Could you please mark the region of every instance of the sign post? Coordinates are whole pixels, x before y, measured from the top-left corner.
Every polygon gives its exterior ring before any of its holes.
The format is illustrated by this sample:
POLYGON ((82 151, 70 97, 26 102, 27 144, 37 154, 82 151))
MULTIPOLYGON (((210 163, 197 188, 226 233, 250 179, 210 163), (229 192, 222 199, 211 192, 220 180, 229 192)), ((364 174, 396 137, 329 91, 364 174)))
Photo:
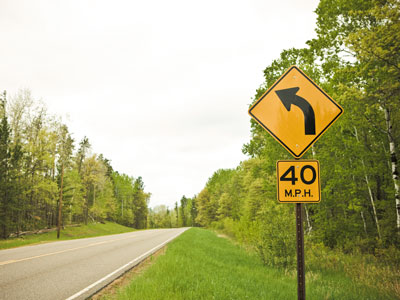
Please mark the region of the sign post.
POLYGON ((343 109, 299 68, 292 66, 250 107, 249 112, 250 116, 275 138, 296 160, 277 161, 277 198, 280 203, 296 203, 296 233, 297 255, 298 287, 298 300, 305 300, 305 270, 304 247, 304 237, 302 211, 302 203, 319 203, 321 198, 319 161, 315 160, 298 160, 326 131, 343 113, 343 109))
POLYGON ((297 263, 298 285, 298 300, 305 300, 305 270, 304 247, 304 235, 303 228, 302 207, 302 203, 296 203, 296 227, 297 259, 297 263))

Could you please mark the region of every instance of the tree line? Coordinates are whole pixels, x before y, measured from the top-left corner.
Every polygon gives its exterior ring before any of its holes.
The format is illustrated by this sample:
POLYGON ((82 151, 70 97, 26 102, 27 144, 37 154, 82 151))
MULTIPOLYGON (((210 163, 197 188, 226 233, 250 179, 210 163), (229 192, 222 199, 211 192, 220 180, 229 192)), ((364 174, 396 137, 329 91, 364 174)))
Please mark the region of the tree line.
MULTIPOLYGON (((322 198, 321 203, 304 205, 306 241, 347 252, 361 251, 376 254, 400 248, 400 189, 398 161, 400 129, 400 9, 398 0, 321 0, 316 10, 317 16, 316 32, 317 37, 307 42, 305 48, 284 50, 264 71, 265 81, 256 91, 253 103, 292 65, 298 66, 344 108, 344 114, 302 158, 308 159, 319 159, 321 168, 322 198)), ((217 170, 208 181, 203 189, 193 200, 196 210, 195 224, 222 229, 234 236, 244 244, 252 246, 266 263, 286 266, 293 263, 295 258, 294 235, 294 205, 278 203, 276 199, 276 160, 293 158, 259 125, 251 119, 251 140, 243 146, 242 151, 250 157, 234 169, 217 170)))
POLYGON ((86 136, 76 145, 68 128, 59 118, 49 115, 44 104, 33 100, 29 90, 21 90, 14 96, 8 97, 6 92, 0 95, 0 237, 7 238, 12 232, 17 235, 21 232, 76 223, 101 222, 106 220, 137 228, 146 228, 150 194, 144 191, 144 183, 140 176, 135 178, 114 170, 109 159, 92 151, 89 140, 86 136))
POLYGON ((191 198, 184 196, 183 195, 179 202, 175 202, 175 206, 171 209, 165 205, 158 205, 153 208, 149 208, 148 223, 148 228, 164 228, 187 227, 192 227, 199 226, 196 220, 197 214, 196 196, 191 198))

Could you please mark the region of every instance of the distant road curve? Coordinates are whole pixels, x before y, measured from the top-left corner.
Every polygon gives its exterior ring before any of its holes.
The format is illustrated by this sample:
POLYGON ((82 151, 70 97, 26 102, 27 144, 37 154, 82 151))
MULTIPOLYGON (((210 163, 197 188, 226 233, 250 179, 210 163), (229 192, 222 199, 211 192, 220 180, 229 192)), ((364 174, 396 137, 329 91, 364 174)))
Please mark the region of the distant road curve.
POLYGON ((0 250, 0 300, 27 299, 49 300, 60 299, 85 299, 100 289, 181 234, 189 228, 178 228, 176 229, 162 229, 146 230, 128 233, 99 237, 57 242, 4 250, 0 250))

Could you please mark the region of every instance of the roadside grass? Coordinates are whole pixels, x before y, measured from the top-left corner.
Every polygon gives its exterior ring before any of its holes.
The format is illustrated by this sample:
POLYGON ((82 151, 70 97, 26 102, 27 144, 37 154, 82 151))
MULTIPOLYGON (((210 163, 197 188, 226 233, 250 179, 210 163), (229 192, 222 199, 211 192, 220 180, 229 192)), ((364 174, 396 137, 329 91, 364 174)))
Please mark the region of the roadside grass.
MULTIPOLYGON (((215 233, 208 230, 197 228, 192 228, 184 233, 168 245, 166 254, 157 258, 156 262, 141 274, 136 277, 126 286, 122 286, 115 295, 106 294, 100 299, 186 299, 297 299, 297 276, 295 270, 289 271, 267 267, 254 255, 250 254, 227 239, 218 237, 215 233)), ((354 282, 342 272, 313 271, 306 274, 306 291, 307 299, 396 299, 395 297, 380 294, 378 290, 354 282)))
POLYGON ((311 273, 316 270, 319 272, 323 269, 325 273, 330 273, 335 274, 342 273, 351 278, 359 284, 379 290, 381 294, 382 299, 390 299, 390 297, 400 299, 400 253, 396 248, 392 247, 385 249, 377 250, 375 255, 356 252, 346 254, 337 249, 335 250, 329 249, 321 244, 306 243, 307 248, 306 255, 307 266, 311 273))
POLYGON ((44 233, 28 235, 17 238, 12 238, 5 240, 0 240, 0 249, 5 249, 18 247, 28 245, 48 242, 60 240, 67 240, 84 238, 100 236, 114 234, 122 233, 134 231, 134 228, 126 227, 122 225, 110 222, 106 222, 105 224, 97 223, 91 223, 87 225, 82 225, 74 227, 67 227, 61 230, 60 239, 57 239, 57 232, 55 231, 44 233))

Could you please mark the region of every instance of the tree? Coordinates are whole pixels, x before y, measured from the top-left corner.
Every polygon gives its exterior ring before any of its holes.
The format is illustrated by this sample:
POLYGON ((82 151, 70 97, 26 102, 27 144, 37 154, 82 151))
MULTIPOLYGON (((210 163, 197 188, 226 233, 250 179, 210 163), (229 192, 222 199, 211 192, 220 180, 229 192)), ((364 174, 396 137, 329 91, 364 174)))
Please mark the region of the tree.
POLYGON ((196 219, 198 214, 197 207, 197 196, 195 196, 191 198, 190 216, 191 218, 191 226, 198 226, 198 222, 197 224, 196 219))
POLYGON ((90 142, 89 144, 89 139, 85 136, 81 141, 79 145, 80 145, 76 157, 76 162, 79 175, 81 172, 82 164, 86 157, 91 147, 90 142))
POLYGON ((65 212, 68 216, 68 221, 70 224, 74 222, 81 222, 84 220, 83 213, 84 209, 84 205, 85 187, 79 174, 77 169, 71 168, 65 170, 64 179, 63 197, 65 212))
POLYGON ((134 181, 133 190, 133 203, 132 201, 133 206, 132 208, 134 212, 134 227, 140 229, 145 227, 147 223, 148 203, 150 196, 150 194, 144 192, 144 184, 142 179, 140 176, 134 181))
POLYGON ((396 151, 398 144, 395 131, 398 128, 393 128, 393 125, 398 123, 399 116, 398 112, 400 108, 399 100, 400 96, 400 7, 399 1, 390 0, 386 1, 374 2, 374 6, 370 9, 353 12, 352 15, 368 22, 372 25, 373 29, 363 27, 349 34, 346 43, 354 53, 362 68, 359 68, 359 76, 365 79, 364 100, 373 108, 377 107, 381 112, 381 118, 385 121, 380 128, 386 135, 389 146, 389 158, 391 166, 391 173, 393 182, 396 213, 396 219, 397 233, 400 234, 400 187, 398 161, 396 151))
POLYGON ((179 225, 183 227, 186 227, 187 225, 187 214, 186 210, 187 210, 188 199, 184 196, 183 195, 180 201, 180 209, 179 207, 180 213, 180 220, 179 225))
POLYGON ((211 224, 211 222, 215 220, 216 212, 215 206, 213 204, 216 202, 212 201, 211 196, 207 187, 206 187, 199 193, 196 199, 197 209, 198 214, 197 212, 196 222, 202 226, 212 225, 211 224))
POLYGON ((179 209, 178 202, 175 202, 175 216, 176 218, 175 223, 175 227, 179 227, 179 209))
POLYGON ((84 216, 84 221, 86 225, 90 216, 94 222, 94 218, 90 214, 90 210, 96 202, 96 185, 103 179, 101 178, 105 173, 105 167, 103 170, 101 163, 96 159, 96 155, 91 155, 93 156, 88 157, 82 162, 81 171, 82 180, 85 187, 85 191, 86 191, 85 195, 84 216))
POLYGON ((1 235, 3 238, 7 238, 9 233, 9 229, 11 221, 11 217, 12 213, 11 211, 12 207, 11 201, 9 193, 10 187, 10 161, 11 157, 10 144, 10 130, 6 114, 6 92, 4 92, 0 100, 1 123, 0 124, 0 202, 0 213, 1 235))
MULTIPOLYGON (((352 90, 354 86, 358 88, 358 101, 362 102, 365 108, 361 114, 369 134, 379 135, 382 133, 386 135, 387 151, 386 155, 392 168, 388 170, 392 179, 395 208, 395 227, 398 234, 400 229, 400 201, 397 156, 398 142, 398 130, 395 126, 399 117, 399 86, 400 71, 399 66, 399 4, 397 0, 371 1, 360 1, 322 0, 317 9, 318 17, 317 30, 318 38, 309 43, 323 59, 324 70, 326 74, 330 73, 333 80, 352 90), (342 72, 335 72, 339 67, 345 71, 347 76, 342 72)), ((350 104, 355 104, 353 100, 350 104)))
POLYGON ((60 178, 60 188, 58 210, 57 234, 57 239, 59 239, 60 235, 62 219, 62 207, 63 195, 64 173, 64 168, 69 164, 70 160, 73 150, 74 146, 73 142, 74 142, 68 131, 67 125, 61 125, 59 131, 58 153, 59 155, 59 164, 61 169, 60 178))

